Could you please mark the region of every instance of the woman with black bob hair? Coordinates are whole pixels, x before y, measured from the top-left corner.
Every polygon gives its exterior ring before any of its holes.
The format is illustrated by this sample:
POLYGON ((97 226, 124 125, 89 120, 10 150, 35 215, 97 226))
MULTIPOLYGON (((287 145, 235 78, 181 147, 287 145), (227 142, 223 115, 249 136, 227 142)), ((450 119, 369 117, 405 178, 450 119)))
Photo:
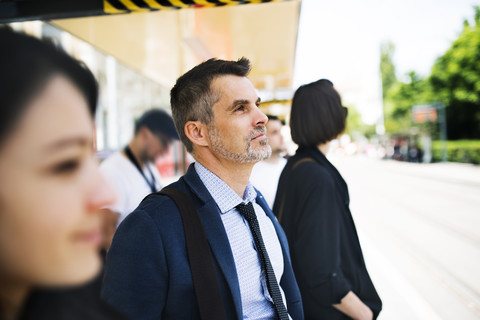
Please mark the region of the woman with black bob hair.
POLYGON ((97 104, 98 88, 93 75, 85 66, 51 44, 21 33, 15 32, 8 27, 0 27, 0 181, 0 319, 68 319, 121 319, 123 317, 99 301, 99 289, 95 280, 101 269, 100 248, 103 236, 102 218, 100 209, 114 200, 114 193, 99 173, 93 147, 93 118, 97 104))
POLYGON ((292 139, 299 147, 294 156, 290 158, 281 175, 273 209, 286 233, 289 242, 293 267, 302 296, 305 315, 305 319, 324 319, 328 320, 343 319, 376 319, 381 309, 382 304, 367 271, 353 220, 349 208, 349 197, 347 185, 338 171, 326 157, 330 142, 338 137, 345 130, 347 111, 342 105, 340 96, 329 80, 323 79, 299 87, 295 93, 292 103, 290 122, 292 139))

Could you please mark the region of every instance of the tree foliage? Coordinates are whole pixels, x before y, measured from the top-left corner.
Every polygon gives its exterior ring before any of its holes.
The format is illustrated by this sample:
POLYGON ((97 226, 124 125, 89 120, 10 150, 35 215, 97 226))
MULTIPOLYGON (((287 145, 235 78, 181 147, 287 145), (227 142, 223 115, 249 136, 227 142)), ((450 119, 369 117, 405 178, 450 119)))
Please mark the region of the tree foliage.
MULTIPOLYGON (((387 102, 394 106, 389 114, 388 120, 386 122, 386 129, 390 132, 403 132, 414 126, 426 128, 431 126, 425 125, 418 125, 413 122, 412 107, 416 105, 428 103, 431 101, 436 101, 432 93, 431 86, 428 80, 422 77, 413 71, 408 73, 408 81, 404 82, 399 82, 395 88, 391 93, 387 102)), ((436 130, 434 130, 433 135, 437 134, 436 130)))
POLYGON ((395 75, 390 73, 395 69, 391 58, 394 52, 394 45, 389 42, 387 46, 382 46, 381 59, 382 82, 385 125, 386 132, 393 133, 397 133, 406 131, 413 126, 411 110, 413 105, 424 103, 430 101, 431 95, 431 88, 428 81, 413 71, 409 72, 407 76, 408 80, 404 82, 398 81, 395 75))
POLYGON ((480 138, 480 7, 475 7, 475 18, 472 26, 465 20, 463 30, 457 40, 454 41, 451 46, 444 55, 437 59, 432 69, 431 75, 429 79, 434 93, 447 107, 447 126, 448 134, 450 139, 465 139, 480 138))
POLYGON ((480 7, 475 7, 475 16, 473 26, 465 20, 463 29, 459 37, 452 44, 445 54, 438 58, 431 69, 431 75, 424 79, 413 71, 408 74, 408 81, 402 82, 397 81, 393 74, 395 69, 392 60, 394 49, 392 44, 382 46, 380 67, 382 74, 382 81, 384 97, 384 103, 385 125, 386 131, 392 133, 401 132, 415 125, 412 120, 411 111, 413 105, 439 101, 446 105, 448 139, 480 139, 480 7))
POLYGON ((395 72, 395 67, 392 60, 395 48, 393 42, 386 41, 381 44, 380 53, 380 69, 382 80, 382 96, 384 100, 392 88, 396 85, 398 81, 395 72))

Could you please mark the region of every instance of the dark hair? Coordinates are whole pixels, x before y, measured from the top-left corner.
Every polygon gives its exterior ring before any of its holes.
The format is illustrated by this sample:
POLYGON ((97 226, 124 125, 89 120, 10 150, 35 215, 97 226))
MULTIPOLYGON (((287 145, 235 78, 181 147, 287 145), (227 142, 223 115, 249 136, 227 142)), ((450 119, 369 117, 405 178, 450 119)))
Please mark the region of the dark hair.
POLYGON ((206 61, 198 65, 177 79, 176 83, 171 91, 171 104, 173 117, 177 131, 183 143, 189 152, 193 152, 193 145, 185 134, 184 129, 185 124, 189 121, 200 121, 208 125, 214 118, 212 107, 219 99, 218 93, 213 91, 211 87, 211 82, 217 77, 225 75, 247 76, 250 70, 250 61, 243 57, 237 61, 226 61, 213 58, 206 61))
POLYGON ((91 71, 82 63, 76 60, 50 42, 43 41, 32 36, 17 32, 8 27, 0 26, 0 95, 1 99, 0 114, 0 144, 4 141, 8 133, 12 131, 31 100, 43 90, 53 76, 58 75, 64 76, 76 86, 86 99, 92 118, 95 114, 98 95, 98 85, 91 71))
POLYGON ((277 120, 280 121, 280 120, 277 116, 273 115, 266 115, 269 120, 275 120, 273 121, 277 120))
POLYGON ((292 102, 290 121, 292 140, 300 146, 307 147, 317 146, 335 139, 338 135, 344 131, 346 122, 345 111, 342 105, 340 96, 329 80, 322 79, 312 83, 300 86, 295 93, 292 102))
POLYGON ((266 114, 268 115, 266 115, 269 121, 280 121, 282 125, 285 125, 285 121, 279 118, 278 116, 272 115, 266 114))
POLYGON ((140 118, 135 122, 135 135, 139 132, 140 128, 145 127, 149 129, 152 133, 164 135, 169 138, 178 140, 179 138, 175 128, 174 123, 172 118, 166 111, 159 109, 150 109, 142 114, 140 118))

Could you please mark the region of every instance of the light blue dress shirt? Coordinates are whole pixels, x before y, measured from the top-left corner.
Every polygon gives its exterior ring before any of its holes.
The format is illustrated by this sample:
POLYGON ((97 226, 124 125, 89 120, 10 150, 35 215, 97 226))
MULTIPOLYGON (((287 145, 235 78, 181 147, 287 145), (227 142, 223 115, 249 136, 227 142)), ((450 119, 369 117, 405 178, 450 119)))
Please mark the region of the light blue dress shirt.
MULTIPOLYGON (((282 277, 284 267, 281 246, 272 222, 260 206, 255 201, 257 194, 252 185, 248 183, 242 199, 221 179, 198 162, 195 162, 195 169, 201 180, 218 206, 222 221, 228 237, 233 255, 240 287, 243 313, 243 319, 275 319, 275 312, 272 299, 268 291, 265 275, 262 270, 260 261, 248 223, 235 207, 241 203, 252 202, 257 217, 264 242, 278 283, 282 277)), ((285 305, 286 305, 284 293, 281 287, 280 288, 285 305)))

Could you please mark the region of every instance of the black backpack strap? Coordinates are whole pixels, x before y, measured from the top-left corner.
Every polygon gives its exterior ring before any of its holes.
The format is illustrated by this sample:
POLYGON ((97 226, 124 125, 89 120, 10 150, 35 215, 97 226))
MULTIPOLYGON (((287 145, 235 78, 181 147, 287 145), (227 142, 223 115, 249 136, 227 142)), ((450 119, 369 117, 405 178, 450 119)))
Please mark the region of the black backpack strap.
POLYGON ((182 218, 186 242, 187 252, 191 270, 195 294, 199 308, 200 316, 202 320, 223 320, 227 319, 223 302, 217 280, 213 257, 205 233, 204 229, 194 205, 191 199, 183 192, 172 187, 163 189, 156 193, 169 196, 175 203, 178 208, 182 218))

